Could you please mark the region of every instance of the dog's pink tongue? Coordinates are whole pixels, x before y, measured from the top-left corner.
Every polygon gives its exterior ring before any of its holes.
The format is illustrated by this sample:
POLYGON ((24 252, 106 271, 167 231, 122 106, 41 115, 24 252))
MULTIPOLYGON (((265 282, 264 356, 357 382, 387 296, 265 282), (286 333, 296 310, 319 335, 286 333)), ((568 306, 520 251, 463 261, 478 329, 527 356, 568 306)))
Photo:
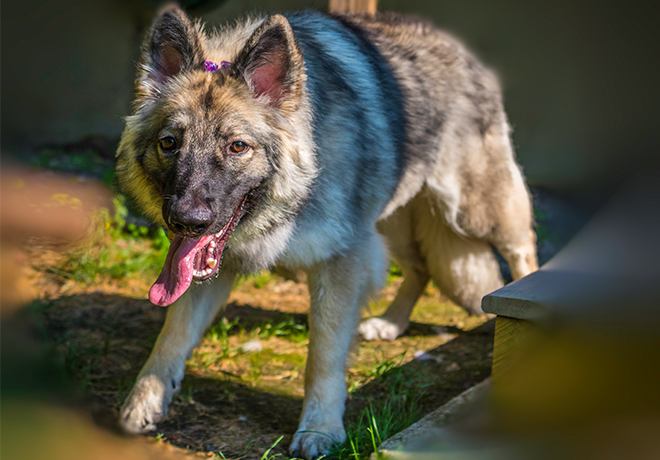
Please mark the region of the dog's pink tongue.
POLYGON ((192 281, 194 268, 193 265, 196 253, 201 249, 209 242, 213 235, 193 239, 176 236, 171 243, 164 266, 158 278, 152 287, 149 292, 149 298, 152 303, 161 306, 168 306, 177 300, 189 287, 192 281))

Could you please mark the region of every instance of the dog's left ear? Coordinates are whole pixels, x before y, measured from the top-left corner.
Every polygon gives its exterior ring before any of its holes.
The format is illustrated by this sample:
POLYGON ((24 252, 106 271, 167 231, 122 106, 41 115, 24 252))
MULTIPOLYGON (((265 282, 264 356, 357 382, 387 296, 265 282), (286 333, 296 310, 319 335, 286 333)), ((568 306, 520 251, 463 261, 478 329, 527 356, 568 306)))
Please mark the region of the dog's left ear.
POLYGON ((234 64, 253 91, 256 97, 264 98, 270 106, 279 108, 284 111, 293 111, 297 109, 303 90, 305 78, 303 56, 298 46, 290 24, 283 15, 273 15, 266 19, 254 33, 236 59, 234 64))

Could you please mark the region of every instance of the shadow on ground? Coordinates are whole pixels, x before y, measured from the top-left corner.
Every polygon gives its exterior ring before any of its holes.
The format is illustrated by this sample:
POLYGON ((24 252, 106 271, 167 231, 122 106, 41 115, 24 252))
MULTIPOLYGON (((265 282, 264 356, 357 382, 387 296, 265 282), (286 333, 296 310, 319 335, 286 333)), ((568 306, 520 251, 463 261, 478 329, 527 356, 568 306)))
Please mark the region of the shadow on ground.
MULTIPOLYGON (((98 293, 78 295, 36 302, 12 321, 3 321, 3 329, 12 328, 21 334, 22 340, 29 336, 34 344, 38 342, 46 355, 57 357, 56 365, 61 367, 69 389, 56 388, 55 396, 91 415, 97 424, 115 430, 118 410, 149 353, 165 318, 166 311, 145 300, 98 293)), ((241 381, 242 376, 193 372, 189 368, 180 393, 174 398, 168 417, 151 436, 158 436, 173 444, 199 452, 220 452, 229 458, 257 458, 283 434, 285 438, 270 454, 285 453, 302 409, 302 395, 262 389, 258 383, 241 381)), ((376 409, 389 402, 402 391, 407 395, 415 394, 416 411, 411 420, 419 418, 489 376, 492 353, 493 320, 481 326, 468 332, 456 330, 456 338, 427 352, 422 359, 415 359, 399 366, 392 366, 350 394, 345 419, 348 425, 357 423, 364 409, 370 407, 376 409)), ((11 355, 9 361, 3 356, 3 388, 8 381, 14 389, 26 385, 25 379, 32 379, 31 387, 43 393, 53 389, 45 383, 46 373, 52 376, 53 360, 44 368, 44 360, 25 355, 25 347, 8 344, 2 349, 11 355), (34 369, 28 377, 23 370, 28 367, 34 369)), ((297 323, 306 325, 306 314, 290 314, 231 303, 225 313, 229 319, 239 317, 243 327, 248 328, 270 321, 292 319, 297 323)), ((408 334, 436 334, 430 325, 414 324, 408 334)), ((387 347, 390 342, 383 342, 378 346, 387 347)))

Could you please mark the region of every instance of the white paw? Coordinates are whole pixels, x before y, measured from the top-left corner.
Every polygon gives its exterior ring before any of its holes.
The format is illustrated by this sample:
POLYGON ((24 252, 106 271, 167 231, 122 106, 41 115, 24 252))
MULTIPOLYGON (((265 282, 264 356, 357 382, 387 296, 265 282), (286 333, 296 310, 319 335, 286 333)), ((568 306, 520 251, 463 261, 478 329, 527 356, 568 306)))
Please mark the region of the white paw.
POLYGON ((393 340, 403 333, 407 325, 399 325, 381 317, 373 317, 363 321, 358 327, 359 334, 366 340, 375 340, 379 339, 386 340, 393 340))
POLYGON ((333 429, 308 429, 304 430, 300 429, 295 433, 289 450, 292 457, 313 460, 329 453, 331 448, 336 444, 344 442, 346 438, 346 434, 344 429, 341 427, 333 429))
POLYGON ((138 434, 152 431, 156 428, 155 424, 163 419, 167 413, 167 408, 178 385, 179 384, 173 381, 166 383, 162 381, 160 377, 150 374, 139 378, 129 395, 121 409, 119 422, 124 431, 133 434, 138 434))

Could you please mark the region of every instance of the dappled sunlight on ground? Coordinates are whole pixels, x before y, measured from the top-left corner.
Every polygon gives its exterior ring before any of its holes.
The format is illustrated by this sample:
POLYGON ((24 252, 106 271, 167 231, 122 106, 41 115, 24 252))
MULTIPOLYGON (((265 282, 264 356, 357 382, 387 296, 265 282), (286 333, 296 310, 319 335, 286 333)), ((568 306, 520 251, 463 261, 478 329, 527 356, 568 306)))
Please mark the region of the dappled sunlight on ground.
MULTIPOLYGON (((174 397, 168 417, 152 435, 162 441, 198 452, 213 452, 235 458, 257 458, 283 434, 285 439, 271 452, 284 454, 296 427, 302 403, 308 332, 306 317, 309 300, 304 281, 290 281, 268 272, 239 280, 226 311, 218 317, 188 361, 181 392, 174 397)), ((87 284, 64 279, 48 267, 63 260, 54 253, 32 260, 35 280, 45 294, 30 309, 30 314, 62 360, 69 380, 77 391, 83 407, 103 426, 115 426, 118 409, 147 357, 165 317, 166 309, 152 305, 145 297, 151 283, 143 276, 132 280, 106 278, 96 284, 87 284)), ((398 430, 490 374, 490 332, 464 336, 486 321, 487 317, 473 317, 444 299, 431 284, 420 300, 408 332, 395 341, 360 342, 347 376, 349 395, 346 420, 357 427, 365 410, 385 410, 384 417, 392 419, 388 411, 406 414, 391 427, 398 430), (439 350, 461 338, 468 340, 445 353, 439 350)), ((394 295, 400 281, 395 279, 384 290, 382 298, 372 306, 372 313, 379 313, 394 295)), ((346 451, 338 457, 348 458, 346 451)))

